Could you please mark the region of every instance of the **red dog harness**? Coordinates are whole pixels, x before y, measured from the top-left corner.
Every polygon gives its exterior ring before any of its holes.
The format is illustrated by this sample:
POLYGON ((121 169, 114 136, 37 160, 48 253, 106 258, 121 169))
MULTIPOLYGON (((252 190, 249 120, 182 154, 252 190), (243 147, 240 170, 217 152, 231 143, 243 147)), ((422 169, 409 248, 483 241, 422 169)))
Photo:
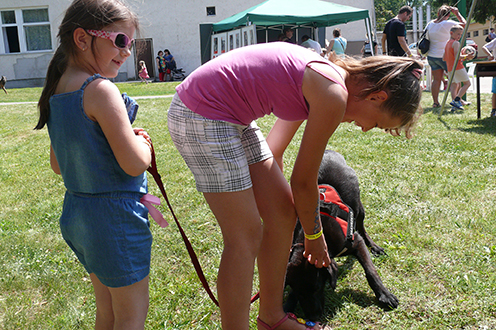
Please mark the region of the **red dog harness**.
POLYGON ((356 224, 353 211, 349 206, 344 203, 335 188, 326 184, 319 185, 320 199, 320 213, 336 220, 340 225, 344 235, 345 235, 345 245, 342 251, 335 256, 336 257, 340 256, 350 248, 352 247, 354 237, 354 233, 356 229, 356 224))

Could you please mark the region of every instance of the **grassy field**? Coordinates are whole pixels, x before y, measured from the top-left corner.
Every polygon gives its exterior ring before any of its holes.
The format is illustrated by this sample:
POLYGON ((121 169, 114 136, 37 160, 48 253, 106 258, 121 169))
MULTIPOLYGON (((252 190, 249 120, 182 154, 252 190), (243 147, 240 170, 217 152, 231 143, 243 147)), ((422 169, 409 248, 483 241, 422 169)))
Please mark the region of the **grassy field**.
MULTIPOLYGON (((483 118, 477 121, 474 104, 463 112, 446 114, 439 119, 436 110, 427 107, 433 103, 428 92, 422 97, 425 110, 413 139, 395 138, 378 130, 362 133, 358 127, 348 124, 341 125, 328 144, 328 148, 342 153, 359 176, 368 232, 377 243, 386 249, 388 256, 373 259, 385 285, 400 299, 399 308, 390 312, 381 309, 367 283, 361 266, 352 258, 338 258, 340 274, 336 291, 327 293, 325 323, 333 329, 496 329, 496 118, 487 118, 490 111, 490 94, 483 94, 483 118)), ((36 104, 0 104, 1 169, 0 216, 0 329, 93 329, 95 306, 91 283, 83 268, 61 237, 58 224, 64 192, 63 180, 51 171, 49 164, 49 142, 47 130, 33 131, 37 118, 36 104)), ((219 310, 209 299, 196 276, 177 228, 165 207, 160 207, 171 225, 164 229, 152 222, 154 236, 150 290, 150 306, 146 329, 220 329, 219 310)), ((195 190, 192 176, 172 144, 167 131, 166 112, 171 98, 140 99, 140 110, 135 126, 145 127, 154 140, 158 166, 172 204, 198 255, 208 281, 214 287, 222 246, 220 231, 202 196, 195 190)), ((131 96, 171 94, 175 83, 145 84, 128 83, 117 85, 131 96)), ((0 92, 0 102, 36 102, 41 89, 12 89, 7 96, 0 92)), ((285 157, 285 175, 289 177, 301 134, 300 130, 285 157)), ((275 118, 269 115, 258 122, 266 134, 275 118)), ((255 320, 259 306, 256 302, 251 310, 252 329, 256 329, 255 320)), ((159 197, 160 193, 154 182, 149 181, 150 192, 159 197)))

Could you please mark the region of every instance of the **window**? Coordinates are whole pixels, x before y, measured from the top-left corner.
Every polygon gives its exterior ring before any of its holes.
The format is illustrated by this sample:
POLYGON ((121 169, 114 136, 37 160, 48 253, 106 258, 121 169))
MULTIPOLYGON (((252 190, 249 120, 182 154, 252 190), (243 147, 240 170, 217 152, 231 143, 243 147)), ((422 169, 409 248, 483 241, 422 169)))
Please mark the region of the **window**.
POLYGON ((489 30, 488 29, 484 29, 483 32, 483 34, 484 36, 489 34, 489 30))
POLYGON ((474 31, 473 33, 473 37, 478 37, 479 33, 479 31, 474 31))
POLYGON ((215 16, 216 14, 216 10, 215 6, 211 7, 208 7, 206 8, 207 16, 215 16))
POLYGON ((469 32, 467 32, 467 38, 470 38, 471 37, 471 33, 469 32))
POLYGON ((20 9, 1 11, 0 14, 1 20, 0 49, 0 53, 14 53, 45 50, 52 50, 52 44, 50 26, 47 7, 39 9, 20 9))

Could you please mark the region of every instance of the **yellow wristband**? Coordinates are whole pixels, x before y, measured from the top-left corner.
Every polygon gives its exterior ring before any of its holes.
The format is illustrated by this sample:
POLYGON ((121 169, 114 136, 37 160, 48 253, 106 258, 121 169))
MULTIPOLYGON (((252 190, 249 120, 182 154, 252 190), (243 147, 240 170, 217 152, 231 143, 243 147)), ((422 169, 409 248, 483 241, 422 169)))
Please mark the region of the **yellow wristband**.
POLYGON ((305 238, 309 240, 315 240, 322 236, 323 232, 323 229, 321 229, 318 233, 311 235, 309 235, 305 233, 305 238))

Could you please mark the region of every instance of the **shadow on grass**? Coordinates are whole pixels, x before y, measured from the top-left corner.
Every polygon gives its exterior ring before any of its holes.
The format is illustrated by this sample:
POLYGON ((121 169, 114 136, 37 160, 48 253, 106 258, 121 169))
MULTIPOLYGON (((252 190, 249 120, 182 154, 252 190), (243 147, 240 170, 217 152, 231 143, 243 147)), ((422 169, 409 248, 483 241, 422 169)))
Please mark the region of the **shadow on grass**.
MULTIPOLYGON (((339 280, 335 292, 331 289, 330 285, 326 286, 325 305, 324 313, 321 318, 322 321, 330 320, 336 315, 346 302, 350 302, 363 308, 367 308, 375 305, 387 312, 390 310, 382 305, 377 299, 373 291, 369 288, 366 292, 340 286, 339 280)), ((353 256, 349 256, 339 268, 339 279, 347 276, 357 264, 357 259, 353 256)), ((363 270, 359 263, 358 267, 363 270)))
POLYGON ((473 127, 460 129, 460 131, 472 133, 483 134, 489 134, 495 136, 496 136, 496 117, 485 117, 487 118, 483 118, 475 120, 471 120, 466 123, 473 126, 473 127))
MULTIPOLYGON (((459 128, 458 130, 462 132, 473 133, 484 135, 488 134, 491 135, 496 136, 496 117, 485 117, 487 118, 475 119, 467 121, 467 124, 473 126, 468 128, 459 128)), ((428 107, 423 109, 423 113, 431 113, 437 115, 440 122, 444 125, 447 130, 451 130, 452 128, 447 122, 443 120, 443 117, 453 115, 461 112, 452 113, 449 108, 445 106, 443 110, 443 115, 439 116, 441 108, 436 108, 428 107)))

